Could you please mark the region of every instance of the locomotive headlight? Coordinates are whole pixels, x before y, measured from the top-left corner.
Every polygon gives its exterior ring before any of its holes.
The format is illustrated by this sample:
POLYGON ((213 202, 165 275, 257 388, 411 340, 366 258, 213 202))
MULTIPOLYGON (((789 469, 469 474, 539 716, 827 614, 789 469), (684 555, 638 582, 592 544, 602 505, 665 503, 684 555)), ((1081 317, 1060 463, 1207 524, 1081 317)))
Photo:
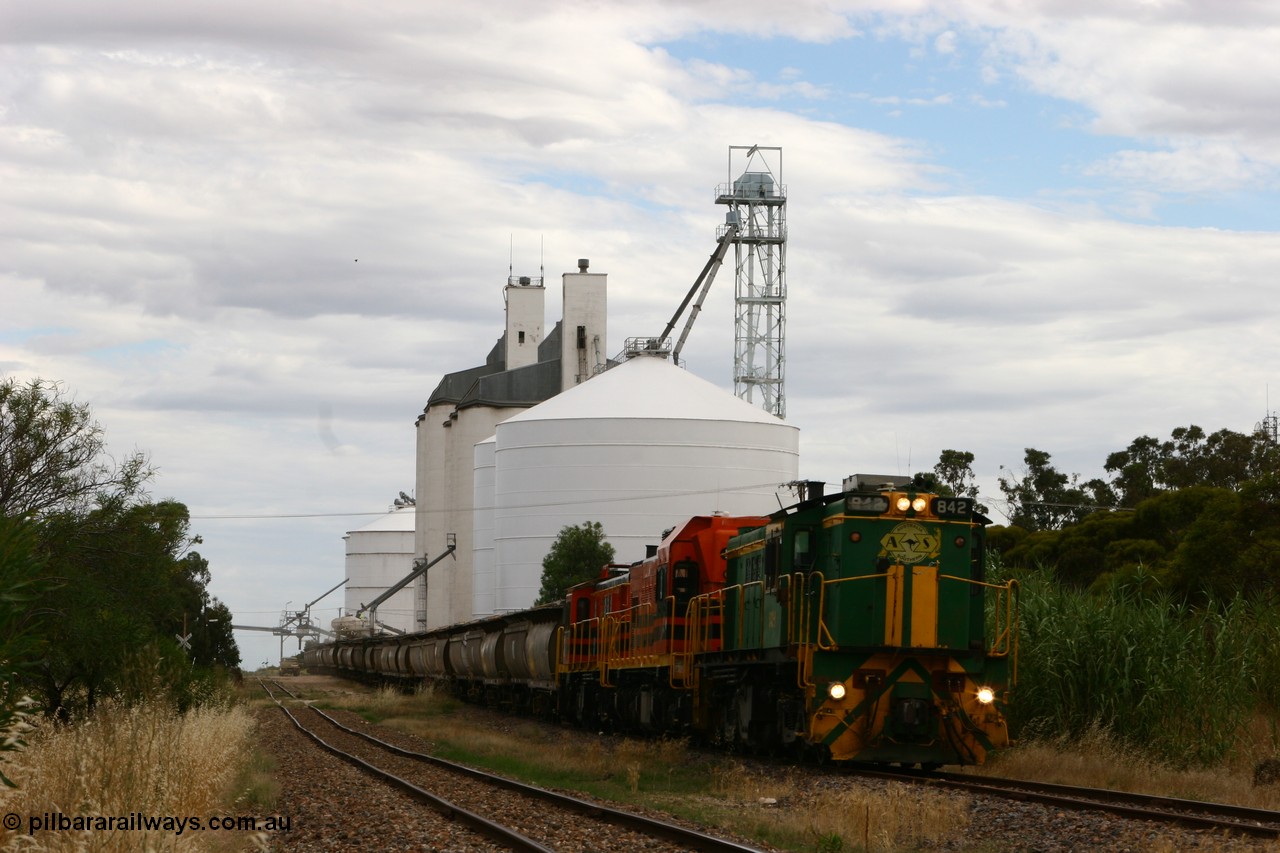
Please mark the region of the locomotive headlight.
POLYGON ((896 501, 896 508, 900 511, 904 512, 911 507, 911 500, 905 496, 901 496, 896 501))
POLYGON ((912 509, 917 512, 923 512, 927 505, 927 500, 922 497, 916 497, 911 503, 912 509))
POLYGON ((837 682, 833 682, 829 686, 827 690, 829 697, 833 700, 838 701, 844 698, 846 694, 846 689, 843 683, 837 682))
POLYGON ((984 705, 988 705, 995 701, 995 693, 991 687, 982 687, 978 689, 976 696, 979 702, 984 705))

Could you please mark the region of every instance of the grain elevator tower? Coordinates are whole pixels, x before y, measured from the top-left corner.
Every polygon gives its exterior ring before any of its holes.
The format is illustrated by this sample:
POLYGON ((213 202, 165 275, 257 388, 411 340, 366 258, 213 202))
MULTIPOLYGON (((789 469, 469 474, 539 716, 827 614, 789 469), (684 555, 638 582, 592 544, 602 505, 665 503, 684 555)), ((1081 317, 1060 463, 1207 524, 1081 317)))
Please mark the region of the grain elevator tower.
POLYGON ((717 188, 717 203, 729 206, 725 227, 737 225, 737 233, 731 238, 735 254, 735 349, 734 382, 736 396, 780 418, 785 418, 784 378, 785 374, 786 230, 786 187, 781 183, 782 151, 781 147, 751 146, 729 146, 728 182, 717 188))

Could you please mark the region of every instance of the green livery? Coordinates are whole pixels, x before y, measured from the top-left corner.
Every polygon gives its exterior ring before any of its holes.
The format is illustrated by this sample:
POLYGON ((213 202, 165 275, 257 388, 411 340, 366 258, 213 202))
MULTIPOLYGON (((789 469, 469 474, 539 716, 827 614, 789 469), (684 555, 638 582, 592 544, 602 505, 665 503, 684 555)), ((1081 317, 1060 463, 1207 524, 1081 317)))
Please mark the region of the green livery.
POLYGON ((794 746, 823 758, 924 765, 981 763, 989 752, 1009 744, 1004 710, 1011 694, 1016 654, 1016 586, 987 584, 983 571, 986 520, 969 499, 930 494, 905 478, 859 476, 850 479, 841 495, 817 496, 775 514, 767 525, 743 532, 729 541, 724 589, 703 599, 703 608, 720 614, 720 644, 708 636, 701 645, 701 703, 708 728, 721 739, 755 747, 794 746))

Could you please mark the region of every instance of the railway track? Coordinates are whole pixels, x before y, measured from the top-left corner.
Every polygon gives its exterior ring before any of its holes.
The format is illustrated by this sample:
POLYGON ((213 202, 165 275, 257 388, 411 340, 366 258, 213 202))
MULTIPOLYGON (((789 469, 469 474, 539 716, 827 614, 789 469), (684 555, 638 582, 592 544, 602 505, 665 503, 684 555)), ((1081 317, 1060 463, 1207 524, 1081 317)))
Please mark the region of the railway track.
POLYGON ((858 768, 848 771, 857 776, 932 786, 1054 806, 1058 808, 1103 812, 1122 817, 1177 825, 1188 829, 1218 831, 1269 839, 1280 839, 1280 812, 1239 806, 1068 785, 937 772, 875 770, 858 768))
POLYGON ((347 726, 319 709, 307 707, 291 709, 273 692, 272 687, 295 700, 300 698, 276 681, 259 683, 299 730, 329 751, 512 850, 547 852, 610 849, 642 849, 659 853, 694 850, 709 853, 761 853, 757 849, 684 827, 518 782, 424 754, 407 750, 347 726), (448 800, 432 792, 439 790, 449 791, 448 800))

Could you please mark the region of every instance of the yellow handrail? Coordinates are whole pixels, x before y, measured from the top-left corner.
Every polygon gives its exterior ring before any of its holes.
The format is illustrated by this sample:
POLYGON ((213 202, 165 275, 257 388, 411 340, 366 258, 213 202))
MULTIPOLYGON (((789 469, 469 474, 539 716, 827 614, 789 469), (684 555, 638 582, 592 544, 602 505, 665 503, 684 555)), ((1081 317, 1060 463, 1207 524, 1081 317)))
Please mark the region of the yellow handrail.
MULTIPOLYGON (((560 672, 598 667, 602 686, 610 684, 611 670, 624 666, 658 666, 665 658, 650 651, 655 643, 659 609, 653 604, 644 604, 569 626, 568 643, 563 634, 558 634, 560 672), (590 665, 570 664, 568 658, 586 642, 590 665)), ((764 581, 754 581, 722 588, 692 597, 686 605, 683 648, 670 654, 669 683, 673 688, 693 689, 701 676, 693 661, 710 649, 717 613, 721 643, 731 639, 732 645, 741 649, 744 640, 746 616, 753 611, 759 614, 757 641, 763 646, 765 596, 761 593, 750 606, 747 601, 748 590, 758 587, 763 593, 764 581), (736 622, 732 639, 724 636, 726 605, 732 600, 736 622)), ((784 642, 794 647, 798 662, 797 681, 800 687, 812 686, 813 651, 831 651, 838 647, 824 617, 828 587, 856 581, 867 581, 890 577, 889 572, 830 579, 817 570, 808 575, 798 572, 779 578, 779 593, 786 591, 784 642)), ((995 610, 996 621, 988 655, 1011 658, 1011 679, 1016 682, 1017 654, 1017 582, 1013 580, 1001 585, 950 575, 939 575, 939 580, 957 581, 995 590, 998 594, 995 610)), ((670 613, 674 613, 674 598, 664 599, 670 613)))
POLYGON ((1012 657, 1016 670, 1017 634, 1017 592, 1020 586, 1016 579, 1010 579, 1006 584, 995 584, 951 575, 939 575, 939 580, 951 580, 995 590, 998 594, 994 611, 996 619, 993 639, 987 654, 992 657, 1012 657))

